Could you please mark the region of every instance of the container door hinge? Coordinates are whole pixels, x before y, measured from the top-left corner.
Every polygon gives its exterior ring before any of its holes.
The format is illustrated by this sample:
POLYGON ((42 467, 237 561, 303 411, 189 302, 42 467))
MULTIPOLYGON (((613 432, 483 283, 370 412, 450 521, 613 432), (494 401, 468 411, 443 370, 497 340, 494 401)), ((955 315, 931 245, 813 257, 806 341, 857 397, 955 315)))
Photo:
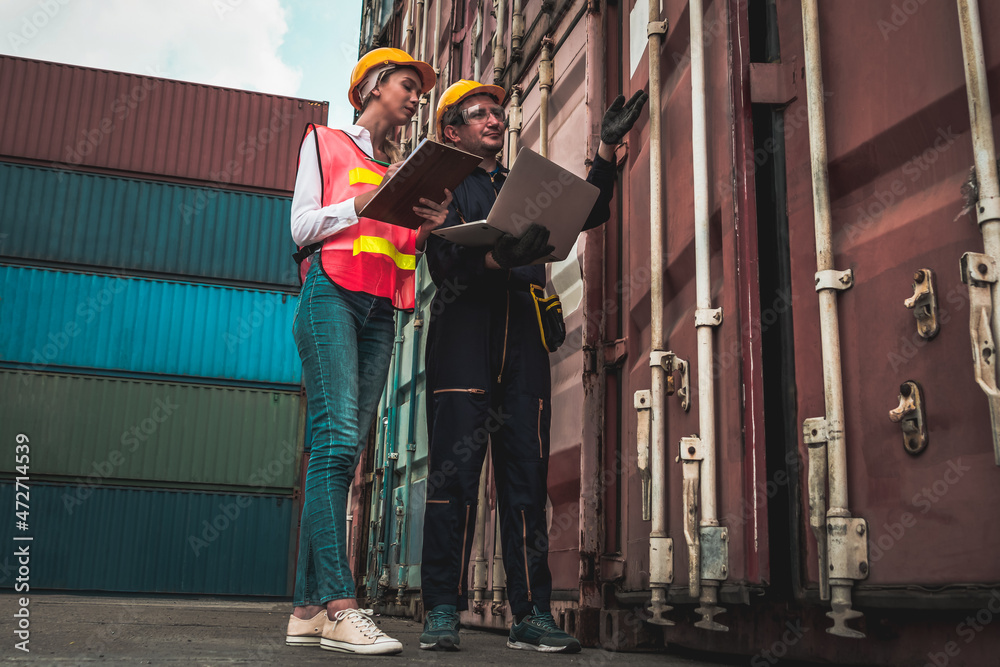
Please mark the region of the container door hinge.
POLYGON ((614 341, 605 342, 603 348, 603 361, 605 368, 610 369, 620 367, 624 362, 627 357, 627 338, 621 338, 614 341))
POLYGON ((960 261, 962 281, 969 287, 970 305, 970 336, 973 350, 974 376, 977 383, 988 397, 990 408, 993 443, 996 465, 1000 466, 1000 392, 997 387, 996 366, 996 349, 991 326, 993 313, 991 292, 997 280, 997 271, 996 260, 988 255, 970 252, 963 255, 960 261))
POLYGON ((641 498, 642 520, 647 521, 651 520, 651 499, 650 443, 652 414, 651 393, 648 389, 634 392, 634 406, 637 412, 637 466, 641 481, 641 498))

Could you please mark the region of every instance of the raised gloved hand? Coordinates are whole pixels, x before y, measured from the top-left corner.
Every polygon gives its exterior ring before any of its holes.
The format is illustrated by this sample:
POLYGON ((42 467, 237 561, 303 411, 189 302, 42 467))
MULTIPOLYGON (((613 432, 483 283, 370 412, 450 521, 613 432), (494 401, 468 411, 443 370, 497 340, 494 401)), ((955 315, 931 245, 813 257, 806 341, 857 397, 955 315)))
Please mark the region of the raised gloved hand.
POLYGON ((554 250, 554 246, 548 244, 550 231, 537 223, 533 223, 518 237, 506 233, 498 239, 492 251, 493 259, 501 268, 509 269, 530 264, 540 258, 547 256, 554 250))
POLYGON ((610 146, 616 146, 633 126, 649 96, 644 91, 640 90, 633 95, 626 104, 624 95, 619 95, 612 103, 606 111, 603 117, 601 127, 601 140, 610 146))

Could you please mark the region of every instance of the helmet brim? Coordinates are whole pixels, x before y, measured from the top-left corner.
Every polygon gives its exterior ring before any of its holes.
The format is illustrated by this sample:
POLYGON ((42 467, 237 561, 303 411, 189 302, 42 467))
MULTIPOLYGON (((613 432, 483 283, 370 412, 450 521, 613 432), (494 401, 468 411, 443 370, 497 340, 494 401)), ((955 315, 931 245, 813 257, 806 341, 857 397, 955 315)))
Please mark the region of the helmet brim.
MULTIPOLYGON (((406 67, 417 71, 419 77, 421 81, 421 94, 428 93, 434 86, 437 78, 433 68, 428 63, 417 60, 404 61, 391 59, 387 59, 378 63, 374 66, 378 67, 386 65, 394 65, 398 68, 406 67)), ((356 110, 361 110, 362 106, 362 101, 358 92, 358 86, 354 86, 350 92, 349 98, 352 105, 356 110)))

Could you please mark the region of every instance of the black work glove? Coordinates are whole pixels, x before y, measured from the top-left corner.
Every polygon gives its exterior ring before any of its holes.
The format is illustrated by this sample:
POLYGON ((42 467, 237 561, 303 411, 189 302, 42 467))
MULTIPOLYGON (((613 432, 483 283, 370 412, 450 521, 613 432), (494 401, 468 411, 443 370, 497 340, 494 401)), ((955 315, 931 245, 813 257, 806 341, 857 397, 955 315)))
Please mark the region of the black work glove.
POLYGON ((611 146, 616 146, 633 126, 649 96, 644 91, 640 90, 633 95, 626 104, 624 95, 619 95, 612 103, 606 111, 603 117, 601 127, 601 141, 611 146))
POLYGON ((518 238, 506 232, 497 240, 492 251, 494 261, 502 268, 509 269, 530 264, 540 258, 547 256, 554 250, 554 246, 548 244, 550 231, 537 223, 532 223, 518 238))

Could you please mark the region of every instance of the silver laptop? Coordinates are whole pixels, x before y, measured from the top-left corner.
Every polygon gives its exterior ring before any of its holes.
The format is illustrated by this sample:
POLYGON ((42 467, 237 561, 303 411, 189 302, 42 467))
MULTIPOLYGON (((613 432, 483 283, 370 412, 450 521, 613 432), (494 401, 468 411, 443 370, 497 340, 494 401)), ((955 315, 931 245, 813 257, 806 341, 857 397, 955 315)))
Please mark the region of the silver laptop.
POLYGON ((526 148, 521 148, 487 219, 433 231, 439 236, 459 244, 476 247, 492 246, 504 232, 519 236, 535 221, 550 230, 549 244, 554 246, 554 251, 547 257, 540 259, 539 263, 566 259, 571 250, 599 195, 599 189, 551 161, 526 148))

